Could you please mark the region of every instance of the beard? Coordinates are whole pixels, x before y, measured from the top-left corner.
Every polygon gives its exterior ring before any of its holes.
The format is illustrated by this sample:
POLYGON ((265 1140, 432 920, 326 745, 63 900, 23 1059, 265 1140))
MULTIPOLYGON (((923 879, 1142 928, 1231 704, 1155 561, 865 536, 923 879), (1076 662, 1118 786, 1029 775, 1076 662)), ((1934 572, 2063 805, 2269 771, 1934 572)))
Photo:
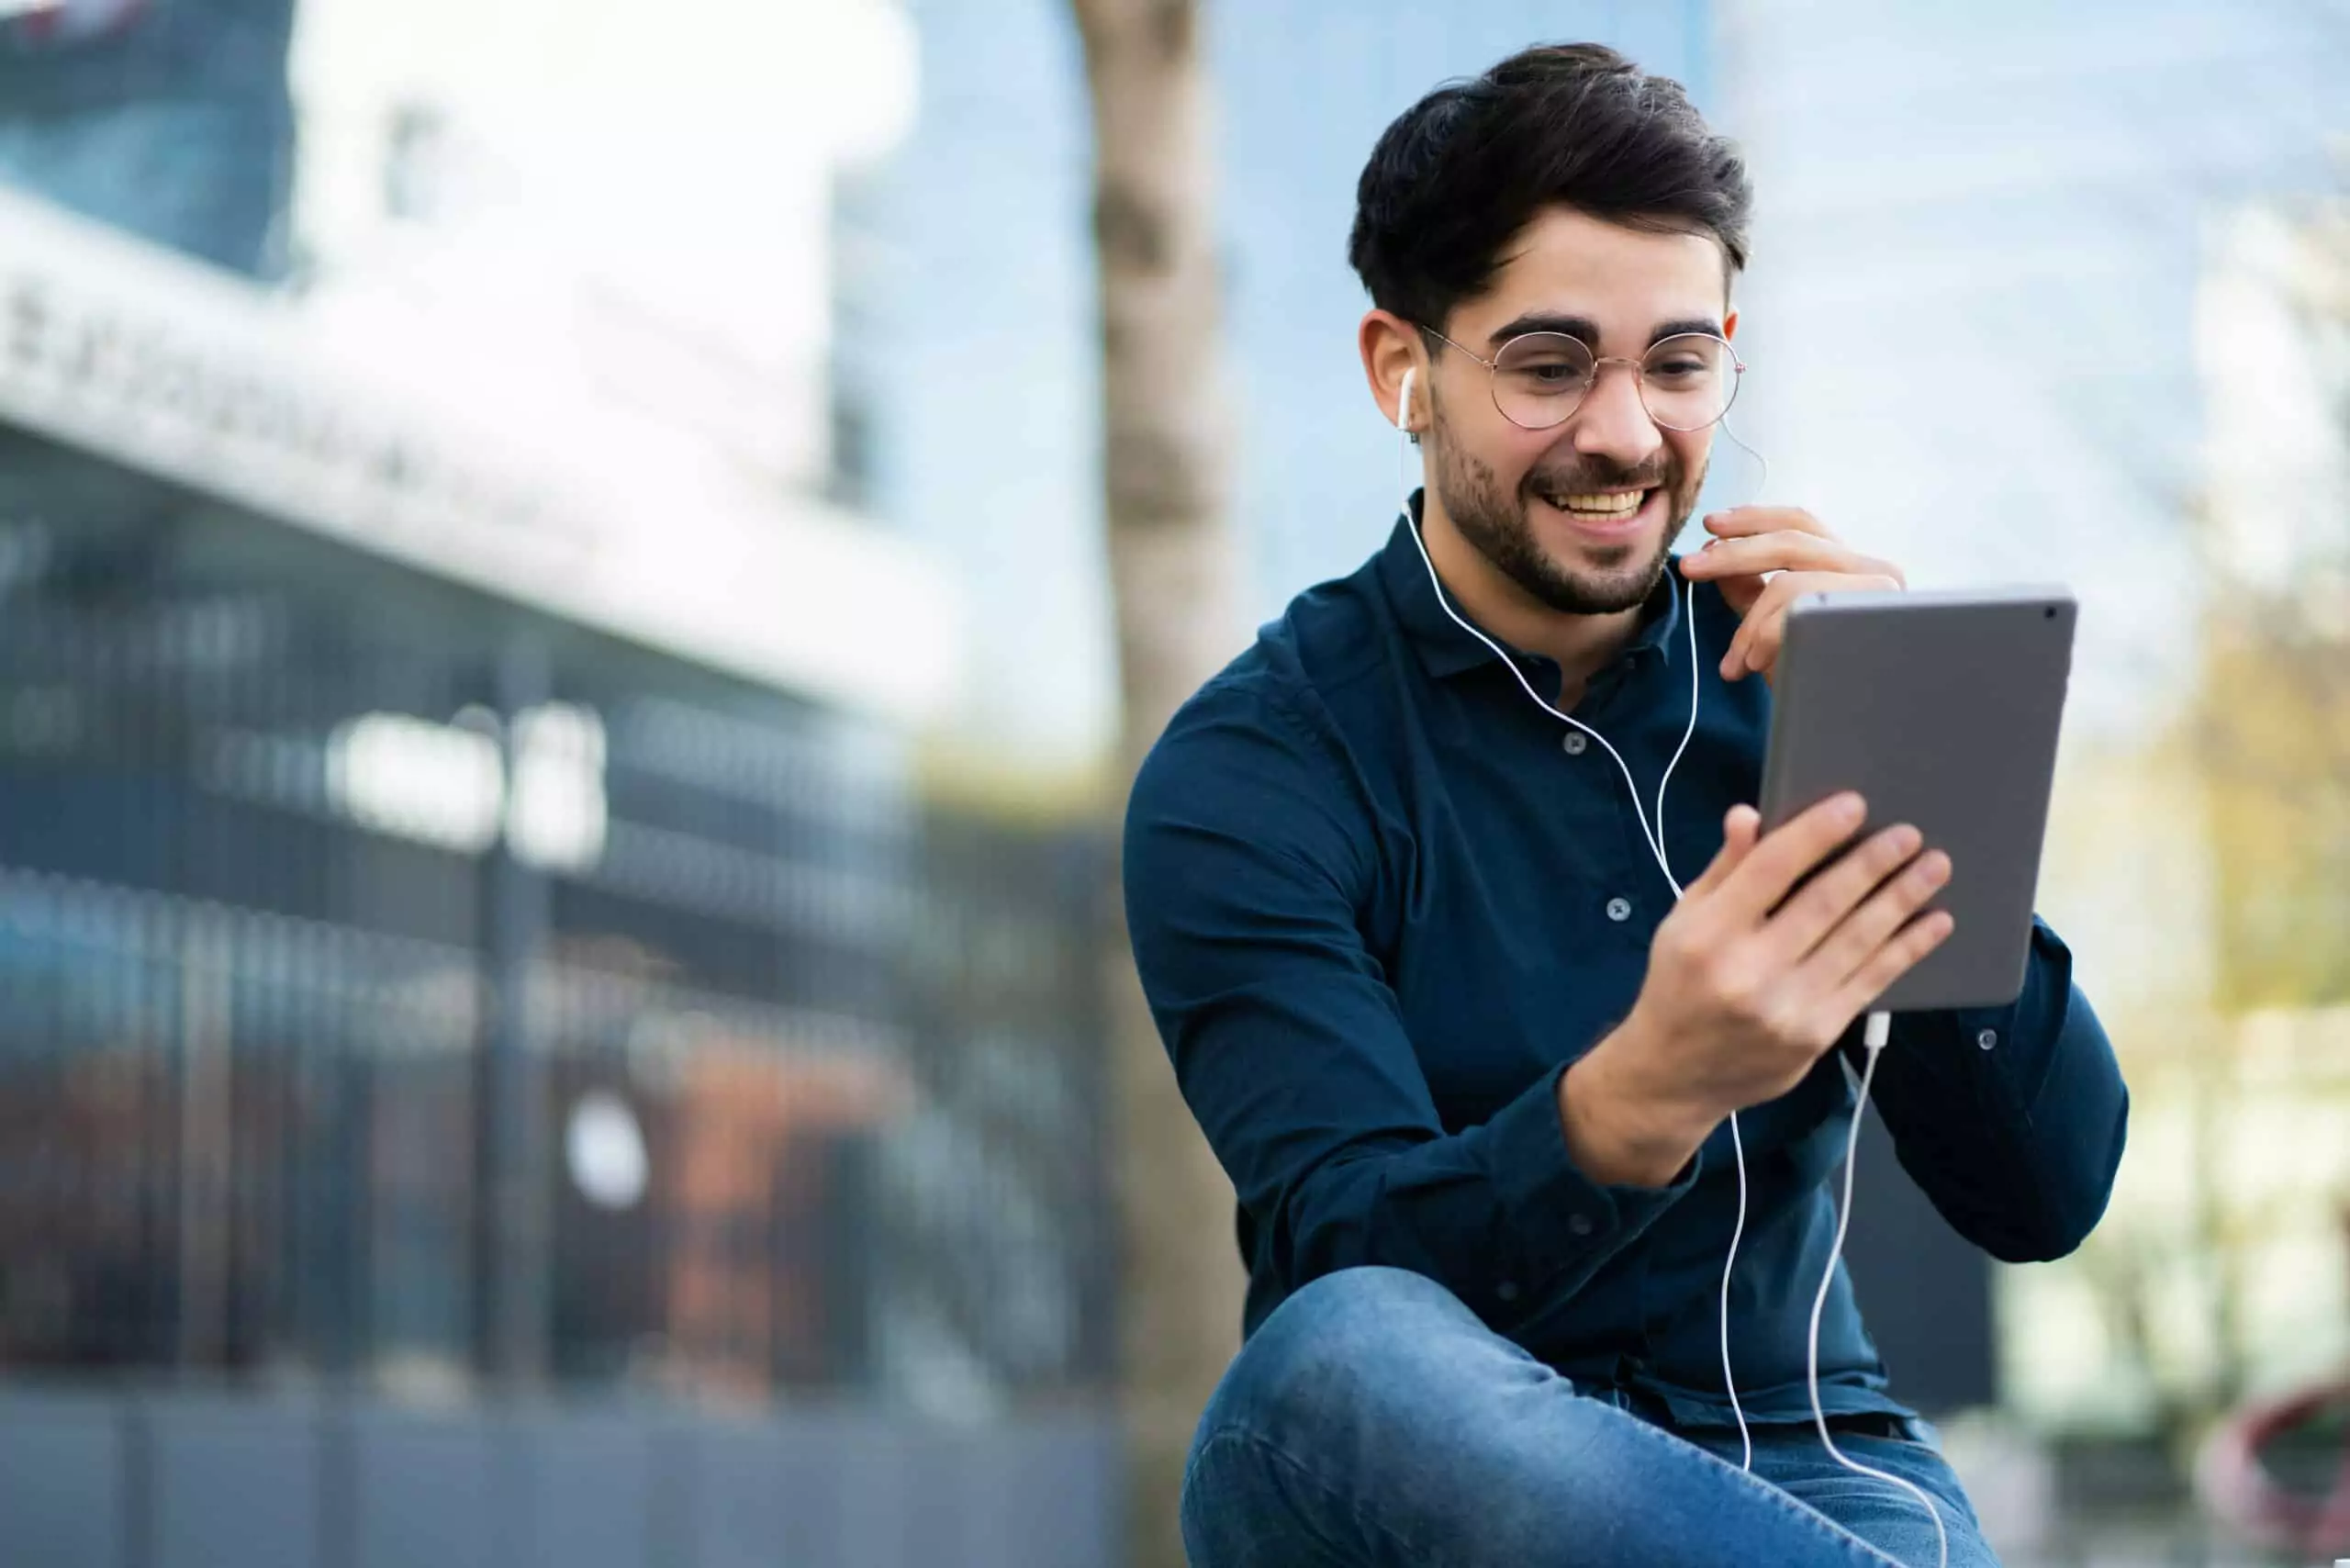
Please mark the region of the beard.
POLYGON ((1452 442, 1440 407, 1433 409, 1434 487, 1439 502, 1460 533, 1496 569, 1539 602, 1561 614, 1592 615, 1618 613, 1644 604, 1668 570, 1671 545, 1694 510, 1706 472, 1702 465, 1693 476, 1669 447, 1653 464, 1628 469, 1603 458, 1584 457, 1565 467, 1537 467, 1522 478, 1516 498, 1505 497, 1493 467, 1452 442), (1634 543, 1586 550, 1587 568, 1563 565, 1544 549, 1535 535, 1528 509, 1538 491, 1558 496, 1636 487, 1661 489, 1667 507, 1667 526, 1646 554, 1634 543))

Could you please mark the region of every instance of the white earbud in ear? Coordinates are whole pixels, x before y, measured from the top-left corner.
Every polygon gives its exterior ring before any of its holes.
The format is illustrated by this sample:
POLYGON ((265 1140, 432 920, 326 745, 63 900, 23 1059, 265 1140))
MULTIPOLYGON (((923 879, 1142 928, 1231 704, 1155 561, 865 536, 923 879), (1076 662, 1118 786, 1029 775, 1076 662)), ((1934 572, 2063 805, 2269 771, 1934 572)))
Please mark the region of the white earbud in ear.
POLYGON ((1406 369, 1401 384, 1395 424, 1399 432, 1409 433, 1412 429, 1411 399, 1416 373, 1416 367, 1406 369))

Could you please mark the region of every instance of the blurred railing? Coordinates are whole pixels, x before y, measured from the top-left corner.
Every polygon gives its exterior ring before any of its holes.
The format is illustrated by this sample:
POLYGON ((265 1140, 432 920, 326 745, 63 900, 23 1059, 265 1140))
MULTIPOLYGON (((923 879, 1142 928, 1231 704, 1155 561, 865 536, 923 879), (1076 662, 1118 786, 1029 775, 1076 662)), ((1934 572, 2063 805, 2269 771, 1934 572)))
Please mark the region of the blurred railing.
MULTIPOLYGON (((477 1069, 489 982, 468 950, 0 868, 0 1368, 52 1372, 166 1368, 295 1380, 356 1375, 419 1393, 464 1387, 472 1363, 477 1069)), ((926 1053, 904 1032, 567 964, 533 971, 532 1060, 548 1128, 549 1365, 556 1379, 755 1400, 780 1390, 875 1388, 892 1377, 955 1396, 1079 1383, 1100 1368, 1087 1106, 1002 1038, 926 1053)))
POLYGON ((1086 824, 1009 825, 924 801, 902 736, 888 727, 316 543, 108 462, 0 426, 0 1379, 118 1372, 361 1383, 429 1394, 494 1382, 644 1389, 736 1403, 818 1392, 962 1414, 1103 1390, 1109 1371, 1111 1267, 1093 920, 1104 846, 1086 824))

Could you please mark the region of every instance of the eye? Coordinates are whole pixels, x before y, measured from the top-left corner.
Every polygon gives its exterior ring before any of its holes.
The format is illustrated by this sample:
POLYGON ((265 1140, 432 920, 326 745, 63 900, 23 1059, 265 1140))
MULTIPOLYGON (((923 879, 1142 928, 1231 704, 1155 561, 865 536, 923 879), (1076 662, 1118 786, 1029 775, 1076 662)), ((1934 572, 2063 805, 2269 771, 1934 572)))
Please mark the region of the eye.
POLYGON ((1530 396, 1579 395, 1592 378, 1592 359, 1587 346, 1562 334, 1537 333, 1520 337, 1504 347, 1496 360, 1495 372, 1509 387, 1530 396))

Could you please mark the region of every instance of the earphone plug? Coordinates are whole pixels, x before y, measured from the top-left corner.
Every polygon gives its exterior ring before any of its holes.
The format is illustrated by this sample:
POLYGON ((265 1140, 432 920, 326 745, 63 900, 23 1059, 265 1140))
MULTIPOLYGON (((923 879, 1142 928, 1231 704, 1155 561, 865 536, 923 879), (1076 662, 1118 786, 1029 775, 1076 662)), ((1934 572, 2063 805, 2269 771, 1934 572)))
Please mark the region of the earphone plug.
POLYGON ((1415 368, 1407 368, 1404 375, 1399 393, 1395 425, 1399 432, 1409 434, 1411 428, 1411 398, 1416 373, 1415 368))

